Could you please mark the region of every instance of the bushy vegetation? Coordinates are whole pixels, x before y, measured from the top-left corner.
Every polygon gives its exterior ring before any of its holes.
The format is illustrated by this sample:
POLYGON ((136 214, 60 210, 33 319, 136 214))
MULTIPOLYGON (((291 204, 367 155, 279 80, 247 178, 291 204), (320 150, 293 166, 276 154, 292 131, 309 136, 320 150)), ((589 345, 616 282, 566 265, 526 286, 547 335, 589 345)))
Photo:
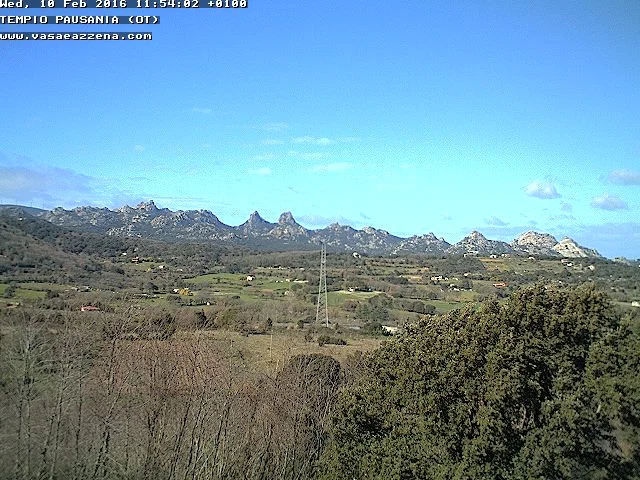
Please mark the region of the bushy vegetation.
POLYGON ((320 335, 318 338, 318 343, 320 346, 329 345, 345 345, 348 343, 344 339, 339 337, 327 335, 320 335))
POLYGON ((78 312, 55 313, 50 310, 12 310, 2 315, 0 345, 0 420, 3 434, 0 438, 0 478, 38 479, 42 478, 215 479, 314 478, 317 461, 325 445, 328 420, 343 378, 339 361, 323 355, 299 355, 289 358, 275 374, 268 376, 245 366, 240 352, 230 345, 206 336, 182 337, 164 333, 174 320, 167 311, 140 312, 133 321, 126 315, 78 312))
POLYGON ((381 478, 477 479, 616 478, 637 478, 640 473, 639 451, 640 415, 640 385, 637 374, 640 369, 640 336, 631 317, 620 318, 606 297, 591 285, 570 291, 535 287, 516 292, 503 305, 493 300, 439 317, 425 317, 398 339, 387 343, 369 357, 362 382, 342 391, 331 429, 332 440, 322 459, 321 479, 381 478))

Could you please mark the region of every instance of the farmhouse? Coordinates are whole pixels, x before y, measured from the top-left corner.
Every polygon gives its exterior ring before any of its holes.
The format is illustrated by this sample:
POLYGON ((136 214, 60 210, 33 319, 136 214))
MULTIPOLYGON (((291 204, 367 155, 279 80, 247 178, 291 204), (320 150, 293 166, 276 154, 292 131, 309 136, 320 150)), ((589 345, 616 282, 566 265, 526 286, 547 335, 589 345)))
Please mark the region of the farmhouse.
POLYGON ((393 335, 398 333, 399 331, 399 327, 394 326, 390 326, 382 325, 383 332, 393 335))

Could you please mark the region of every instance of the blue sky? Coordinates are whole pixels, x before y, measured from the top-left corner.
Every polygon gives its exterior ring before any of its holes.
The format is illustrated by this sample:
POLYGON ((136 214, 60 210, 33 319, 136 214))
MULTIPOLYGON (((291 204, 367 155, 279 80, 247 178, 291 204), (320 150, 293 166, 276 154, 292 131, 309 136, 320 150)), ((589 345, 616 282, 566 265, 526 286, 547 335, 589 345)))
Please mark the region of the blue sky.
MULTIPOLYGON (((546 231, 561 239, 565 234, 607 256, 640 256, 640 1, 439 2, 411 1, 288 2, 251 0, 244 10, 148 10, 139 13, 161 15, 160 25, 138 28, 130 26, 69 27, 0 25, 0 31, 153 31, 154 39, 146 42, 0 42, 1 111, 0 130, 0 202, 47 208, 86 205, 118 207, 154 198, 159 207, 212 210, 225 224, 239 225, 256 209, 270 222, 287 210, 307 228, 321 228, 335 221, 358 228, 370 225, 401 236, 431 232, 453 243, 475 228, 491 238, 509 241, 526 230, 546 231)), ((104 13, 56 10, 54 14, 104 13)))

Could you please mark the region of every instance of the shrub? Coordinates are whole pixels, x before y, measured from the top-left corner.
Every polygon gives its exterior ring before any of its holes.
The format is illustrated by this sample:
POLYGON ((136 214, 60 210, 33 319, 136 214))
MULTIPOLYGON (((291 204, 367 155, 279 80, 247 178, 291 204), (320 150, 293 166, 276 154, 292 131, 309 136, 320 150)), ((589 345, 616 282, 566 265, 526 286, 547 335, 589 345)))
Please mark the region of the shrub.
POLYGON ((318 337, 318 344, 319 346, 323 346, 326 344, 343 345, 347 345, 347 341, 341 338, 328 335, 322 335, 318 337))

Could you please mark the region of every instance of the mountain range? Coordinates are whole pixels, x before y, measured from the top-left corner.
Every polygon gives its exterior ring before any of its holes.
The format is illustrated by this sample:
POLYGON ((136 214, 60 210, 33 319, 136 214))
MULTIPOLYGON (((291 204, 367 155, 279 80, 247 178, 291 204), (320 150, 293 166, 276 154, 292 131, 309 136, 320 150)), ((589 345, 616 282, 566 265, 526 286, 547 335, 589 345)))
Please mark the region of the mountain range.
POLYGON ((266 250, 298 250, 315 249, 325 242, 329 251, 345 251, 383 255, 406 254, 451 255, 498 255, 502 254, 547 256, 554 257, 581 257, 602 258, 597 251, 579 245, 569 237, 558 241, 550 234, 530 231, 524 233, 510 243, 488 239, 480 232, 474 231, 457 243, 451 244, 431 233, 406 238, 395 236, 384 230, 368 227, 358 230, 346 225, 335 223, 322 229, 312 230, 299 225, 290 212, 282 213, 276 223, 265 221, 256 210, 251 214, 247 221, 238 226, 230 226, 223 223, 209 210, 172 211, 166 208, 159 209, 152 200, 133 207, 127 206, 115 209, 82 206, 67 210, 60 207, 50 210, 42 210, 29 207, 5 205, 0 207, 4 212, 37 216, 59 226, 114 236, 147 238, 168 241, 198 242, 217 241, 266 250))

